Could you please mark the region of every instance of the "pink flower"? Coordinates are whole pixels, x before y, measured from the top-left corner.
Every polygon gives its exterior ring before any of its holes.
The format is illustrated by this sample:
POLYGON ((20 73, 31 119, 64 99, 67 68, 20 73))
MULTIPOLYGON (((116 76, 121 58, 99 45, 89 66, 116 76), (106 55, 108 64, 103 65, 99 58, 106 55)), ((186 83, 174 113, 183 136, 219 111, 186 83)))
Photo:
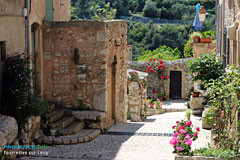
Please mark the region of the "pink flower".
POLYGON ((176 147, 177 150, 182 151, 183 150, 182 147, 176 147))
POLYGON ((173 137, 176 137, 180 134, 177 132, 173 134, 173 137))
POLYGON ((197 129, 195 130, 200 131, 200 128, 198 127, 195 128, 197 129))
POLYGON ((178 126, 178 130, 182 129, 181 128, 181 126, 178 126))
POLYGON ((183 126, 182 125, 181 129, 185 129, 187 127, 183 126))
POLYGON ((168 79, 169 79, 169 76, 165 77, 168 79))
POLYGON ((176 123, 180 123, 180 121, 176 121, 176 123))
POLYGON ((180 134, 184 133, 184 134, 188 132, 182 129, 179 131, 180 134))
POLYGON ((163 80, 165 78, 162 76, 159 77, 163 80))
POLYGON ((184 143, 188 141, 189 140, 183 140, 184 143))
POLYGON ((174 146, 176 146, 177 139, 174 137, 170 140, 170 144, 174 146))
POLYGON ((191 139, 191 138, 188 133, 185 137, 187 139, 191 139))
POLYGON ((146 67, 149 69, 150 69, 153 67, 151 66, 146 67))
MULTIPOLYGON (((191 146, 192 142, 192 140, 188 140, 187 144, 190 146, 191 146)), ((186 143, 185 142, 185 144, 186 144, 186 143)))
POLYGON ((187 126, 191 126, 192 122, 190 121, 189 120, 186 124, 187 126))
POLYGON ((177 126, 172 126, 172 129, 175 129, 176 127, 177 126))
POLYGON ((192 134, 197 137, 198 137, 198 134, 196 133, 192 134))

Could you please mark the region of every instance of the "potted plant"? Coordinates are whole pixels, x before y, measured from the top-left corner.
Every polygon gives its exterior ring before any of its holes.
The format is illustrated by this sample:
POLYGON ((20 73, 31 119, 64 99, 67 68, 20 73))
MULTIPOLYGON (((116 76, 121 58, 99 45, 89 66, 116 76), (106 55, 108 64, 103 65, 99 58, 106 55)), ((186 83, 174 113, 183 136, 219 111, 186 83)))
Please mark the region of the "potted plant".
POLYGON ((149 103, 150 108, 154 109, 152 108, 154 108, 154 102, 153 104, 154 100, 153 99, 149 99, 147 100, 149 103))
POLYGON ((158 93, 157 96, 160 101, 163 101, 164 100, 165 94, 163 93, 158 93))
POLYGON ((187 109, 186 112, 186 116, 188 120, 190 120, 191 114, 191 109, 187 109))
POLYGON ((156 101, 154 101, 154 102, 156 109, 161 109, 162 107, 162 102, 158 100, 156 101))
POLYGON ((191 38, 192 38, 194 43, 199 43, 199 41, 201 34, 198 32, 194 32, 191 34, 191 38))
POLYGON ((130 81, 138 81, 139 80, 138 73, 137 71, 133 70, 129 72, 129 74, 131 77, 130 76, 130 81))
POLYGON ((215 38, 215 32, 213 31, 208 31, 201 33, 200 39, 201 37, 200 42, 203 43, 212 43, 212 40, 216 39, 215 38))
POLYGON ((194 92, 192 93, 192 97, 196 98, 194 97, 199 97, 200 93, 201 92, 194 92))

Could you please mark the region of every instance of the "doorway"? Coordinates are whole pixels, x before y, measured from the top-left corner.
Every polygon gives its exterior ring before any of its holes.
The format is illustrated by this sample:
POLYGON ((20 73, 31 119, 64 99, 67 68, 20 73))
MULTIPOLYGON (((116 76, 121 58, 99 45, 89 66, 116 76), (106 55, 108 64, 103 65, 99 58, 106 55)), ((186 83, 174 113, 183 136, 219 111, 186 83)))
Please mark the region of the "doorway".
POLYGON ((170 98, 173 99, 181 99, 182 95, 181 96, 182 88, 182 72, 180 71, 170 71, 170 98))
POLYGON ((112 89, 111 93, 112 91, 111 97, 112 95, 112 105, 111 103, 112 107, 112 118, 114 124, 115 122, 116 117, 115 113, 116 115, 115 109, 116 111, 115 107, 116 109, 116 69, 117 59, 115 55, 114 57, 114 62, 112 64, 112 76, 111 83, 112 89))

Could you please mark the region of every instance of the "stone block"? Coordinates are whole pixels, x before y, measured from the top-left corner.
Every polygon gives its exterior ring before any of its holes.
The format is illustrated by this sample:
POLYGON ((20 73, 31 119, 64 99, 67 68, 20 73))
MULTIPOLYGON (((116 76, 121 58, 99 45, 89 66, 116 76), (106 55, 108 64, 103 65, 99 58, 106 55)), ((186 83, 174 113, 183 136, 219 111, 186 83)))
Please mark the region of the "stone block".
POLYGON ((191 97, 190 104, 190 106, 193 110, 198 109, 203 109, 204 107, 202 103, 205 101, 204 98, 205 97, 191 97))
POLYGON ((63 144, 68 145, 66 144, 70 144, 70 139, 68 138, 63 138, 63 144))
POLYGON ((106 91, 98 91, 96 92, 95 92, 93 96, 94 98, 94 103, 93 103, 96 109, 97 110, 101 111, 105 111, 107 110, 106 101, 106 91))
POLYGON ((106 117, 106 113, 105 112, 95 111, 72 111, 72 115, 77 119, 82 120, 100 120, 100 121, 104 119, 106 117))

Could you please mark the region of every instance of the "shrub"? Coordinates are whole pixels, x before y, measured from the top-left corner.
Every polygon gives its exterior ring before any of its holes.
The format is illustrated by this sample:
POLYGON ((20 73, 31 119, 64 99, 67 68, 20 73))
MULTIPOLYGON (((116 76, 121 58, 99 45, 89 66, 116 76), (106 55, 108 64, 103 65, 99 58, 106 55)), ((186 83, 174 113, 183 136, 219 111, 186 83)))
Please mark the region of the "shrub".
POLYGON ((191 40, 187 41, 187 42, 184 47, 184 57, 187 58, 193 57, 193 47, 191 46, 192 42, 192 40, 191 40))
POLYGON ((237 157, 234 152, 229 149, 225 150, 221 149, 205 148, 201 148, 199 149, 195 149, 194 154, 196 156, 200 156, 213 157, 217 157, 221 158, 225 160, 237 160, 237 157))
POLYGON ((212 38, 210 39, 215 40, 215 31, 206 31, 201 33, 201 38, 212 38))
POLYGON ((17 121, 20 126, 20 127, 25 123, 26 119, 33 115, 37 116, 38 115, 42 116, 46 114, 47 113, 49 113, 50 109, 46 103, 39 97, 32 95, 30 89, 31 89, 30 82, 30 73, 31 73, 27 66, 28 65, 27 60, 27 58, 22 54, 17 54, 7 58, 5 65, 3 76, 3 86, 2 101, 3 107, 1 112, 6 115, 11 116, 13 116, 17 121))
POLYGON ((186 121, 182 120, 180 121, 176 121, 176 125, 171 128, 174 129, 173 136, 174 137, 170 140, 170 144, 173 145, 174 150, 173 153, 177 153, 180 155, 192 155, 191 147, 192 143, 192 141, 195 141, 198 137, 198 133, 200 130, 198 126, 196 129, 196 131, 193 131, 193 126, 191 121, 186 121))
POLYGON ((218 57, 214 54, 201 54, 199 58, 195 59, 192 60, 187 62, 188 70, 189 68, 189 73, 193 74, 193 81, 201 80, 204 84, 204 82, 209 83, 213 80, 215 80, 221 76, 223 75, 222 62, 222 60, 217 58, 218 57))
POLYGON ((166 60, 175 60, 180 59, 181 52, 176 48, 174 49, 171 48, 166 46, 160 46, 160 47, 154 50, 153 51, 149 50, 144 51, 141 55, 137 60, 140 61, 148 61, 152 58, 166 60))

